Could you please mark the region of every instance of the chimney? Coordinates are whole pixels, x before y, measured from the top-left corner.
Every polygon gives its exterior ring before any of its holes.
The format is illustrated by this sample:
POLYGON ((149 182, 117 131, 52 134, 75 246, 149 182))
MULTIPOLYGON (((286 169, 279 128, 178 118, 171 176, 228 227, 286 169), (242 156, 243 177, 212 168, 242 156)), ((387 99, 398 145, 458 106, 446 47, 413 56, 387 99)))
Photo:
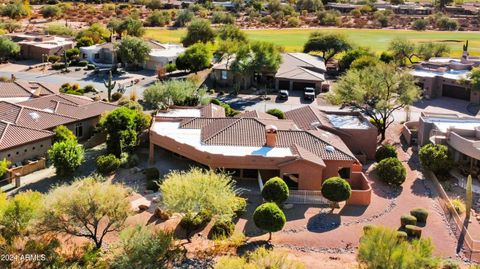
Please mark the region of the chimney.
POLYGON ((277 127, 273 125, 267 125, 266 128, 265 133, 266 131, 266 146, 268 147, 272 147, 272 148, 276 146, 277 138, 277 127))

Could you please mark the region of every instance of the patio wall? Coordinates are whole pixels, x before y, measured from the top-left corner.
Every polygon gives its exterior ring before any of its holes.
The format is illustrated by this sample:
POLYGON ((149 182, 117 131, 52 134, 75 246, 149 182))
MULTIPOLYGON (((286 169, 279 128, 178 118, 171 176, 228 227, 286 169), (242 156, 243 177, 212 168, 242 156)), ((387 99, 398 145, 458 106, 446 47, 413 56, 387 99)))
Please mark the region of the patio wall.
POLYGON ((409 146, 410 145, 413 143, 412 138, 414 138, 413 134, 411 130, 414 129, 418 130, 419 124, 419 122, 417 121, 410 121, 404 123, 402 129, 402 135, 409 146))
POLYGON ((42 157, 38 160, 32 161, 28 161, 28 164, 27 164, 17 167, 12 168, 8 170, 8 174, 11 179, 15 176, 13 175, 23 176, 31 173, 45 168, 46 166, 46 159, 42 157))
POLYGON ((370 185, 364 173, 360 171, 361 172, 351 172, 351 176, 348 180, 352 188, 352 193, 350 197, 346 202, 346 204, 351 205, 357 205, 368 206, 371 201, 371 194, 372 190, 370 185))

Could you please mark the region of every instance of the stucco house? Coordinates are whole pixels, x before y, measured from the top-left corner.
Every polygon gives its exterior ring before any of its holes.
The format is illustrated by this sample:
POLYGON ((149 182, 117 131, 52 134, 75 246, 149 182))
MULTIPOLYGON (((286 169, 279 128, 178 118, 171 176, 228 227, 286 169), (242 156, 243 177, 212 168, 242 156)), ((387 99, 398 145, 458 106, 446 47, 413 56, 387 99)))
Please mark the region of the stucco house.
POLYGON ((226 117, 222 107, 211 104, 205 107, 175 108, 159 112, 154 118, 150 131, 150 162, 155 161, 155 148, 160 147, 213 169, 220 168, 232 172, 236 177, 266 180, 273 176, 279 176, 285 179, 291 189, 306 190, 320 190, 323 180, 330 177, 339 175, 347 179, 351 178, 354 172, 362 171, 359 161, 338 135, 321 129, 309 130, 301 130, 293 120, 280 120, 263 113, 247 112, 233 118, 226 117))
MULTIPOLYGON (((303 53, 284 53, 281 55, 282 59, 279 69, 272 73, 265 73, 255 77, 257 81, 260 77, 267 86, 279 90, 299 90, 303 91, 305 87, 312 87, 319 91, 321 90, 322 84, 325 80, 326 66, 322 57, 303 53)), ((254 74, 240 76, 231 70, 231 65, 234 59, 228 59, 215 64, 212 69, 211 77, 215 84, 220 87, 232 87, 237 85, 244 89, 248 89, 253 85, 254 79, 254 74)))
POLYGON ((468 74, 472 68, 480 66, 480 57, 475 57, 469 56, 468 50, 468 40, 464 47, 463 54, 461 58, 436 57, 432 58, 427 61, 414 65, 414 69, 410 72, 416 79, 417 83, 423 90, 423 96, 426 98, 433 98, 443 96, 468 101, 473 103, 480 104, 480 93, 471 89, 470 85, 466 84, 468 74))
POLYGON ((0 120, 5 128, 1 130, 3 133, 0 143, 0 159, 6 158, 10 160, 14 163, 20 163, 30 159, 45 157, 47 152, 50 147, 54 128, 60 125, 64 125, 70 129, 77 137, 81 142, 86 140, 92 135, 101 115, 105 112, 113 110, 117 106, 110 104, 92 100, 84 97, 65 94, 58 94, 54 95, 49 95, 17 103, 12 103, 4 101, 0 101, 0 120), (10 130, 18 130, 22 133, 16 133, 10 130), (5 146, 1 147, 3 142, 5 146))
POLYGON ((25 33, 14 33, 12 34, 8 34, 9 37, 21 47, 20 57, 24 59, 30 59, 40 61, 44 61, 44 55, 61 55, 66 50, 71 49, 75 46, 75 41, 71 38, 67 38, 58 36, 48 35, 41 35, 25 33))
MULTIPOLYGON (((149 70, 157 70, 158 68, 170 63, 174 63, 178 56, 185 51, 184 47, 177 44, 161 43, 151 40, 147 42, 151 49, 148 59, 143 64, 143 68, 149 70)), ((98 44, 87 47, 80 47, 80 54, 81 58, 100 67, 110 67, 118 62, 117 56, 115 54, 115 47, 114 43, 106 43, 102 44, 98 44)))

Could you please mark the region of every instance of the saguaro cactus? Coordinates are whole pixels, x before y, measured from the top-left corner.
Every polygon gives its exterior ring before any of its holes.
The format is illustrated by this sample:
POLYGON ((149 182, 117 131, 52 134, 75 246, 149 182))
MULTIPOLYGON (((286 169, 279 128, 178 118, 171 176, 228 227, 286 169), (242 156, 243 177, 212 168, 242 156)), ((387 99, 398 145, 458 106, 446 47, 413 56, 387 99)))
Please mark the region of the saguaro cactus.
POLYGON ((116 82, 112 82, 112 72, 110 69, 109 73, 108 82, 104 80, 104 84, 107 89, 108 99, 109 103, 111 100, 111 95, 112 91, 115 87, 116 86, 116 82))
POLYGON ((65 50, 64 50, 63 54, 64 60, 64 67, 65 67, 64 71, 65 73, 68 72, 68 67, 69 67, 67 54, 65 50))
POLYGON ((467 178, 466 189, 466 218, 468 219, 470 216, 472 205, 473 200, 472 185, 472 178, 470 174, 467 178))

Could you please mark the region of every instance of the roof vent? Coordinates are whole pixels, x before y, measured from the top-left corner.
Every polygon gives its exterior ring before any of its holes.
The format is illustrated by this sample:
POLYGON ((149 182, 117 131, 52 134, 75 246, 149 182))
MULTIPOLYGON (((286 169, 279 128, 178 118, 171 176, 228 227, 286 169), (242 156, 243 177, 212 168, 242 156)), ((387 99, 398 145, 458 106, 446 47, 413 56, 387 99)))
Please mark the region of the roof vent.
POLYGON ((335 152, 335 148, 334 147, 330 145, 326 145, 325 148, 326 151, 330 153, 331 153, 335 152))
POLYGON ((319 121, 315 121, 310 124, 312 128, 313 127, 317 127, 321 126, 321 123, 319 121))
POLYGON ((41 117, 40 116, 37 112, 32 112, 28 114, 30 115, 30 117, 35 121, 39 121, 37 120, 41 117))

